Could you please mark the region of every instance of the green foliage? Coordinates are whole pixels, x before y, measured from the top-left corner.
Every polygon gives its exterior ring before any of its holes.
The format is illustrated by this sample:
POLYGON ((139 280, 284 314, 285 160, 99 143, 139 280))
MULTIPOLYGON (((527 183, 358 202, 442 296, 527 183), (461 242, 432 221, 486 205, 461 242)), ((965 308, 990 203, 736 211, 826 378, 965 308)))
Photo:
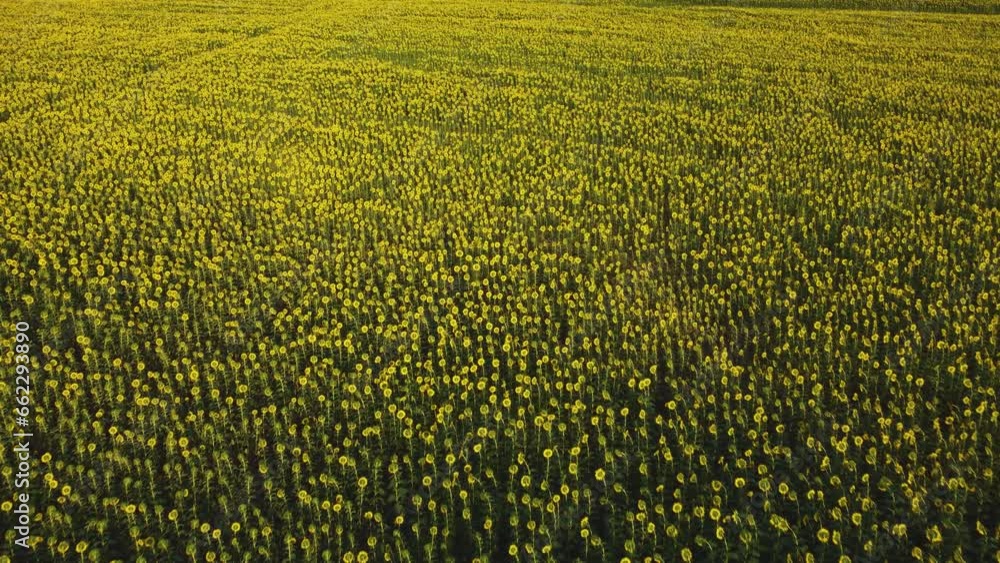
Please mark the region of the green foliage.
MULTIPOLYGON (((1000 547, 996 461, 1000 268, 997 175, 1000 141, 997 24, 980 15, 479 2, 296 3, 96 2, 7 2, 0 37, 0 233, 0 321, 32 325, 37 560, 291 561, 693 561, 992 560, 1000 547)), ((0 380, 0 399, 11 404, 12 378, 0 380)), ((13 455, 0 444, 3 472, 9 476, 13 455)))

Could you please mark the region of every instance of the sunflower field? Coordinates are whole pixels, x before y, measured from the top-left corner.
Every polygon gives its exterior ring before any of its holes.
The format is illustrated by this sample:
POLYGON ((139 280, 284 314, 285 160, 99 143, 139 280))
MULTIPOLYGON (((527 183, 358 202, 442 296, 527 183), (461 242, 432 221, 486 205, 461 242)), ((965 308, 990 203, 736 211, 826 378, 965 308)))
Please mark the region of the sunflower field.
POLYGON ((0 560, 161 562, 774 561, 1000 561, 1000 94, 1000 29, 995 0, 801 2, 795 7, 700 6, 689 3, 431 0, 0 0, 0 397, 5 435, 15 435, 15 326, 30 326, 30 549, 16 546, 18 439, 0 439, 0 560))

